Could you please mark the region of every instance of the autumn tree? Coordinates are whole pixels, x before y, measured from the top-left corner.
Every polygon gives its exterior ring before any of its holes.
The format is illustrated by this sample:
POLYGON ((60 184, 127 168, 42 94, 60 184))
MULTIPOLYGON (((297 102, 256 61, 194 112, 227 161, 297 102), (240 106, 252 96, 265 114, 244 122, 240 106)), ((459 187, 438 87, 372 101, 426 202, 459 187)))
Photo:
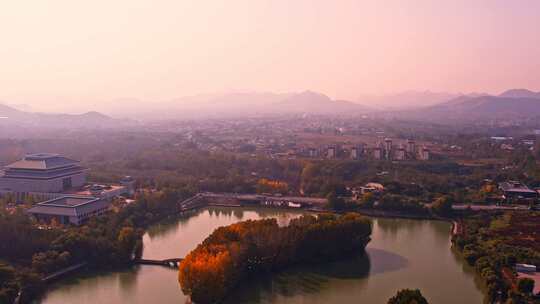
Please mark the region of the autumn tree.
POLYGON ((437 198, 433 204, 432 209, 435 214, 442 216, 450 216, 452 213, 452 209, 453 201, 451 197, 449 196, 444 196, 437 198))

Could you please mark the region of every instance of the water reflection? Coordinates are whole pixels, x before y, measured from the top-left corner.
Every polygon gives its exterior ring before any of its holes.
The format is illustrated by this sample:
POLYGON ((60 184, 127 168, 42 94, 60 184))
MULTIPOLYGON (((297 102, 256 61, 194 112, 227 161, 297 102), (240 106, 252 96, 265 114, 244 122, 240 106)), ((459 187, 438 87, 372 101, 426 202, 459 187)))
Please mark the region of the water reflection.
POLYGON ((368 283, 371 276, 388 272, 398 271, 408 266, 408 260, 404 257, 382 249, 370 248, 366 253, 349 259, 314 265, 294 267, 276 274, 266 274, 247 280, 225 300, 225 304, 240 303, 273 303, 274 301, 286 303, 294 298, 298 303, 310 303, 305 299, 333 288, 340 282, 347 281, 353 282, 355 289, 360 290, 364 289, 368 283))
MULTIPOLYGON (((445 304, 462 303, 482 303, 483 297, 472 270, 460 257, 450 250, 450 224, 445 222, 396 219, 374 219, 372 240, 368 245, 366 255, 344 261, 293 268, 273 275, 261 275, 246 281, 227 299, 227 303, 270 304, 385 303, 399 288, 420 288, 431 303, 445 304)), ((113 272, 88 272, 77 277, 64 280, 56 284, 42 301, 47 304, 62 304, 75 302, 79 304, 160 303, 168 304, 187 303, 187 297, 181 293, 177 279, 177 270, 153 266, 141 266, 113 272)), ((183 257, 212 232, 216 228, 243 220, 275 217, 281 225, 302 214, 295 210, 277 210, 262 208, 208 208, 162 222, 151 227, 143 238, 144 246, 143 256, 157 259, 162 258, 183 257)))
POLYGON ((274 302, 267 300, 271 299, 300 297, 304 295, 316 294, 327 288, 329 283, 335 280, 359 280, 367 277, 370 272, 370 258, 366 253, 359 256, 345 260, 306 266, 297 266, 276 274, 260 274, 258 277, 247 280, 225 300, 225 304, 242 303, 253 303, 274 302))

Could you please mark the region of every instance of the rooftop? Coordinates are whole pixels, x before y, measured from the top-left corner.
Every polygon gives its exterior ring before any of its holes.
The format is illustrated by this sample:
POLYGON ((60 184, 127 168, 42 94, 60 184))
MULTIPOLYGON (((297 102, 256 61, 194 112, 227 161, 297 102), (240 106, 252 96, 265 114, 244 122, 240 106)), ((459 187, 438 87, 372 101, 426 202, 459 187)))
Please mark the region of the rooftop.
POLYGON ((6 169, 19 169, 42 170, 53 169, 71 166, 79 163, 78 161, 67 158, 57 154, 43 153, 36 154, 32 154, 26 155, 23 159, 11 164, 6 166, 6 169))
POLYGON ((47 214, 52 215, 73 216, 77 216, 91 212, 101 208, 106 208, 109 203, 105 200, 93 197, 71 196, 66 196, 57 198, 42 202, 35 205, 27 211, 28 213, 35 214, 47 214))
POLYGON ((525 185, 520 182, 514 181, 509 181, 507 182, 503 182, 499 184, 500 189, 504 191, 511 192, 520 192, 535 193, 537 192, 529 188, 525 185))
POLYGON ((61 207, 74 208, 83 205, 91 203, 99 200, 98 198, 92 197, 70 196, 66 196, 62 197, 53 199, 43 202, 37 204, 37 205, 44 206, 50 206, 61 207))

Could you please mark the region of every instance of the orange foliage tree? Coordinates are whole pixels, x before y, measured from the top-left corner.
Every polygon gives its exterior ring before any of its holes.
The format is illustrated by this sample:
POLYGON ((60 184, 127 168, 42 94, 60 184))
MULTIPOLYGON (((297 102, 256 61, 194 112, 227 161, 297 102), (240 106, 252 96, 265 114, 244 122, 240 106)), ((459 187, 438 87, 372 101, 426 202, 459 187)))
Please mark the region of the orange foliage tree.
POLYGON ((218 228, 181 262, 179 272, 179 281, 183 292, 189 295, 194 302, 201 304, 219 302, 226 296, 227 292, 233 288, 243 279, 253 273, 264 271, 275 271, 292 264, 324 261, 341 257, 347 255, 363 253, 371 233, 371 223, 368 219, 357 214, 347 214, 342 216, 326 215, 313 216, 306 215, 294 220, 286 227, 279 227, 275 219, 266 219, 255 221, 246 221, 223 227, 218 228))

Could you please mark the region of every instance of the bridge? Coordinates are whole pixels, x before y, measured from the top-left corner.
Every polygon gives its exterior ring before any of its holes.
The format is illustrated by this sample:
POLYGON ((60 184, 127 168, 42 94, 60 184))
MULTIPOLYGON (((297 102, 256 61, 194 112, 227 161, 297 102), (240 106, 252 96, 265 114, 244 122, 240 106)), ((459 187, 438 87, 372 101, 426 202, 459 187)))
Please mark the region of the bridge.
POLYGON ((184 259, 180 258, 173 258, 169 259, 160 260, 144 259, 137 259, 133 260, 133 263, 137 264, 148 265, 154 265, 165 266, 173 268, 177 268, 179 265, 179 263, 184 259))
POLYGON ((202 192, 179 203, 179 208, 180 212, 191 210, 206 206, 218 205, 219 206, 240 206, 247 203, 253 204, 254 203, 265 206, 300 208, 323 208, 327 203, 327 198, 322 198, 287 196, 266 195, 252 194, 226 193, 202 192))
POLYGON ((47 282, 55 280, 63 276, 76 271, 82 268, 87 265, 87 262, 83 262, 68 267, 55 272, 48 275, 42 278, 42 282, 47 282))
POLYGON ((197 209, 202 207, 207 206, 207 204, 205 200, 203 195, 200 193, 197 194, 183 201, 178 204, 178 211, 181 212, 185 212, 191 210, 197 209))

